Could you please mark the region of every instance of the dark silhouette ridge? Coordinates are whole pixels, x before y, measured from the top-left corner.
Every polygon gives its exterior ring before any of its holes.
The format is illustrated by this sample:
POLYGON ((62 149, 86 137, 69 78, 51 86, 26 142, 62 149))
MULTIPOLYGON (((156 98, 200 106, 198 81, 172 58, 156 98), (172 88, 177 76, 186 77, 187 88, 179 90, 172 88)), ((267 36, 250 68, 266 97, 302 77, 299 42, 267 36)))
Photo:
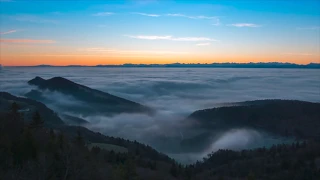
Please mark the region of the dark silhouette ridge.
POLYGON ((87 143, 104 143, 116 145, 127 148, 129 152, 133 153, 138 149, 142 152, 141 157, 146 158, 150 158, 154 160, 158 160, 170 163, 174 161, 167 156, 158 152, 149 146, 133 141, 126 140, 122 138, 107 136, 97 132, 94 132, 84 127, 78 126, 80 124, 90 123, 85 120, 68 115, 62 114, 61 116, 63 120, 66 116, 74 121, 73 125, 69 125, 63 122, 59 116, 52 110, 42 103, 31 99, 27 98, 18 97, 6 92, 0 92, 0 119, 5 118, 8 112, 12 111, 12 104, 17 105, 17 110, 21 115, 23 121, 27 124, 32 124, 35 117, 40 118, 44 123, 44 128, 52 128, 56 131, 61 132, 68 137, 72 138, 76 136, 79 131, 87 143))
MULTIPOLYGON (((320 179, 320 141, 314 140, 274 145, 269 148, 260 148, 238 151, 223 149, 208 154, 203 160, 196 163, 184 166, 176 162, 165 155, 158 152, 149 146, 133 141, 129 141, 124 139, 105 136, 82 127, 62 125, 51 128, 47 127, 48 123, 44 123, 44 126, 29 126, 30 121, 23 119, 19 111, 28 105, 39 103, 29 99, 16 97, 9 94, 1 92, 0 101, 0 174, 3 179, 71 179, 110 179, 114 180, 129 179, 139 179, 143 180, 156 179, 180 180, 239 179, 260 179, 264 180, 273 179, 320 179), (112 150, 107 149, 111 146, 119 148, 112 150), (128 151, 120 153, 120 147, 128 151), (12 108, 5 107, 9 104, 12 108)), ((47 117, 36 114, 36 119, 46 122, 47 117)))
POLYGON ((293 100, 259 100, 255 101, 249 101, 237 103, 231 106, 200 110, 193 113, 187 118, 196 121, 202 127, 210 129, 225 129, 246 127, 258 129, 284 136, 288 136, 307 139, 309 138, 316 139, 320 139, 320 103, 316 103, 293 100))
MULTIPOLYGON (((253 101, 249 101, 232 103, 228 103, 224 106, 210 109, 198 110, 188 116, 185 120, 181 122, 186 128, 178 130, 183 134, 183 138, 172 142, 166 138, 160 139, 163 144, 159 143, 154 146, 158 149, 162 150, 168 153, 177 153, 182 152, 191 153, 195 153, 211 147, 212 143, 221 138, 223 134, 231 134, 235 130, 239 130, 247 132, 253 131, 259 133, 262 137, 272 141, 274 140, 274 143, 283 142, 290 142, 296 139, 304 140, 313 139, 320 139, 320 103, 316 103, 293 100, 257 100, 253 101), (170 151, 164 148, 170 144, 170 151)), ((271 144, 263 144, 267 146, 271 144)))
POLYGON ((39 112, 42 117, 46 117, 46 122, 45 120, 46 125, 50 127, 55 126, 63 125, 64 123, 57 114, 42 103, 31 99, 21 97, 17 97, 10 94, 6 92, 0 92, 1 106, 0 111, 6 111, 10 106, 10 102, 19 102, 20 107, 20 111, 24 113, 25 119, 31 121, 34 112, 39 111, 39 112))
MULTIPOLYGON (((44 101, 43 93, 41 91, 44 90, 56 91, 62 93, 66 95, 70 95, 83 102, 88 108, 81 109, 81 113, 87 115, 95 113, 107 115, 113 115, 119 113, 146 113, 151 114, 155 111, 150 108, 135 102, 126 99, 112 95, 108 93, 93 89, 73 82, 67 79, 60 77, 56 77, 46 80, 45 80, 40 77, 37 77, 27 82, 31 85, 34 85, 38 87, 40 91, 33 90, 26 94, 26 96, 40 101, 44 101)), ((75 112, 79 111, 76 108, 70 107, 70 110, 75 112)))
POLYGON ((42 84, 45 80, 42 78, 38 76, 28 82, 29 83, 34 85, 38 85, 42 84))

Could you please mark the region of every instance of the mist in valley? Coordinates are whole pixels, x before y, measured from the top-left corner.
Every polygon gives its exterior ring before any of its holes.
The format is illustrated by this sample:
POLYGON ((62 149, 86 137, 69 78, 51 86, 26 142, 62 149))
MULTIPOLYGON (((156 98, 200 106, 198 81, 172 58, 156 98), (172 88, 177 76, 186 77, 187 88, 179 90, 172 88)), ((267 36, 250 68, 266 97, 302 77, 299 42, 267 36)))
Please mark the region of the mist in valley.
POLYGON ((212 132, 206 129, 198 128, 196 122, 187 120, 187 116, 197 110, 222 106, 228 103, 260 99, 294 99, 319 102, 317 79, 317 70, 275 69, 270 70, 252 69, 232 69, 227 71, 219 69, 188 69, 180 68, 176 69, 128 68, 95 68, 94 74, 91 68, 4 68, 0 74, 1 91, 6 91, 19 96, 23 96, 31 90, 37 88, 27 84, 27 82, 37 76, 47 79, 52 77, 61 76, 83 85, 140 103, 156 110, 155 115, 137 114, 121 114, 113 116, 107 116, 99 114, 84 115, 80 110, 91 108, 85 103, 69 95, 47 90, 43 92, 44 103, 59 114, 65 114, 81 118, 89 122, 85 127, 103 134, 138 141, 150 145, 183 163, 188 163, 200 160, 209 153, 221 149, 228 149, 237 150, 267 146, 277 143, 291 142, 291 139, 285 139, 262 132, 257 129, 240 128, 223 130, 218 132, 212 132), (202 146, 183 149, 182 142, 204 134, 206 135, 202 146))

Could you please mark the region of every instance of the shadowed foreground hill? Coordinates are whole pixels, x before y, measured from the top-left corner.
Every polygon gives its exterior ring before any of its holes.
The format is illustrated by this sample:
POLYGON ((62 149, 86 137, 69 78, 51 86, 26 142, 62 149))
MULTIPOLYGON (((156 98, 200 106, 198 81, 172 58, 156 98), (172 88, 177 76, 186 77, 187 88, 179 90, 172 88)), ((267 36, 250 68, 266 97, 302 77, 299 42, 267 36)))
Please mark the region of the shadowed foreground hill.
POLYGON ((40 90, 33 90, 26 94, 27 97, 44 102, 45 102, 45 96, 43 95, 43 91, 48 90, 51 92, 56 91, 73 97, 81 102, 83 102, 83 106, 72 107, 72 106, 67 107, 69 111, 76 113, 80 112, 84 115, 93 114, 97 114, 112 115, 120 113, 151 113, 154 111, 150 108, 135 102, 122 98, 112 95, 108 93, 93 89, 73 82, 67 79, 60 77, 55 77, 47 80, 37 77, 27 82, 31 85, 37 86, 40 90))
POLYGON ((176 179, 170 175, 170 166, 176 162, 167 156, 158 152, 149 146, 120 138, 110 137, 91 131, 83 127, 71 126, 64 124, 60 118, 51 110, 41 103, 30 99, 17 97, 5 92, 1 92, 0 97, 0 179, 106 179, 125 179, 129 176, 142 179, 150 179, 151 177, 161 177, 165 179, 176 179), (116 151, 118 149, 126 149, 125 153, 116 151), (111 150, 104 147, 114 147, 111 150), (90 146, 89 150, 86 145, 90 146))
POLYGON ((62 123, 51 128, 47 128, 52 118, 46 119, 46 115, 50 116, 52 112, 39 115, 37 106, 47 110, 43 104, 29 99, 16 97, 6 93, 1 93, 0 110, 0 179, 9 180, 57 179, 80 180, 91 179, 95 180, 106 179, 119 180, 138 179, 147 180, 151 179, 158 180, 184 180, 235 179, 272 179, 276 180, 291 179, 297 180, 301 179, 316 180, 320 178, 320 141, 312 140, 301 143, 294 143, 290 145, 275 145, 269 149, 263 148, 239 151, 223 150, 210 154, 201 161, 191 165, 184 166, 180 165, 165 155, 157 152, 149 146, 119 138, 105 136, 82 127, 68 126, 62 123), (24 107, 34 105, 35 110, 31 119, 24 119, 30 117, 24 115, 24 107))
POLYGON ((292 100, 258 100, 256 101, 250 101, 237 103, 232 106, 201 110, 192 113, 188 118, 197 122, 200 127, 207 128, 211 130, 221 129, 244 128, 250 128, 263 130, 272 133, 283 136, 288 136, 306 139, 312 138, 319 139, 320 137, 320 103, 315 103, 292 100))
POLYGON ((7 180, 60 179, 81 180, 94 179, 92 180, 106 179, 122 180, 133 179, 152 179, 156 178, 165 179, 175 179, 170 173, 170 168, 175 162, 164 155, 160 154, 148 146, 118 138, 109 138, 97 133, 92 132, 84 128, 68 126, 62 126, 58 128, 49 129, 44 126, 42 122, 46 120, 40 116, 34 116, 33 120, 29 123, 25 122, 21 119, 21 115, 17 110, 16 105, 14 105, 10 112, 0 114, 0 179, 7 180), (88 139, 97 139, 99 136, 102 143, 87 147, 88 139), (106 142, 119 145, 112 145, 113 150, 107 149, 104 146, 112 146, 106 142), (128 149, 123 153, 116 149, 128 149))
POLYGON ((220 150, 214 153, 208 154, 208 156, 202 161, 192 165, 187 166, 185 171, 192 175, 193 179, 212 179, 253 180, 318 180, 320 177, 320 141, 308 141, 308 142, 285 144, 274 145, 270 148, 260 148, 249 150, 236 151, 228 150, 220 150))
POLYGON ((19 104, 19 110, 22 114, 23 112, 23 117, 25 121, 31 121, 32 116, 35 111, 38 111, 42 117, 46 117, 45 125, 49 127, 63 125, 64 123, 57 114, 42 103, 31 99, 20 97, 14 96, 6 92, 0 92, 0 112, 3 113, 9 111, 13 102, 15 102, 19 104))

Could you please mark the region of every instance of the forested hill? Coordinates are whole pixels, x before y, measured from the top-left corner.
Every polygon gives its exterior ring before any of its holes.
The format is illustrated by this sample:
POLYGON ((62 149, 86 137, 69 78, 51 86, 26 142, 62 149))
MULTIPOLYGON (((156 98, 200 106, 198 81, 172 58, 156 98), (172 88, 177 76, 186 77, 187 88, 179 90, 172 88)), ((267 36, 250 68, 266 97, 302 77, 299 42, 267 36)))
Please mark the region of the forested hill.
MULTIPOLYGON (((41 129, 46 129, 46 133, 51 129, 58 134, 62 134, 65 138, 72 139, 80 133, 85 143, 89 145, 96 144, 108 146, 117 146, 126 149, 126 151, 130 153, 137 154, 143 159, 147 162, 155 161, 165 163, 174 163, 174 161, 167 156, 163 154, 158 152, 151 147, 147 145, 142 144, 135 141, 131 141, 116 137, 111 137, 103 135, 100 133, 94 132, 84 127, 75 126, 71 126, 64 123, 56 113, 41 103, 27 98, 17 97, 5 92, 0 92, 0 112, 1 122, 3 130, 8 130, 8 132, 18 129, 20 129, 15 127, 21 127, 25 126, 27 128, 31 124, 32 124, 35 118, 40 117, 41 121, 41 129), (12 113, 13 109, 12 105, 15 105, 16 113, 17 115, 13 116, 12 113)), ((46 135, 42 136, 45 137, 46 135)))
MULTIPOLYGON (((108 179, 117 180, 138 179, 173 180, 178 179, 182 180, 233 179, 309 179, 320 179, 320 142, 316 139, 288 145, 275 145, 270 148, 261 148, 241 151, 221 150, 211 153, 201 161, 194 164, 184 166, 179 164, 172 159, 148 146, 135 141, 130 141, 120 138, 105 136, 99 133, 91 131, 83 127, 65 125, 58 115, 41 103, 33 100, 14 96, 8 93, 2 92, 0 98, 0 179, 10 180, 23 179, 31 180, 36 179, 68 179, 73 180, 84 179, 108 179)), ((305 116, 315 120, 319 104, 296 101, 273 101, 249 102, 236 106, 215 110, 201 111, 192 115, 191 117, 202 117, 203 112, 216 115, 213 117, 229 117, 231 121, 233 116, 242 117, 249 117, 246 113, 250 113, 252 108, 259 112, 263 112, 263 108, 272 109, 271 107, 288 108, 293 111, 295 117, 305 116), (222 112, 229 114, 223 116, 222 112), (232 115, 231 111, 237 114, 232 115)), ((274 110, 266 112, 273 113, 278 112, 274 110)), ((211 120, 203 118, 203 122, 211 120)), ((243 121, 245 123, 250 126, 250 122, 243 121)), ((316 126, 316 122, 309 122, 316 126)), ((286 118, 293 116, 282 116, 286 118)))
MULTIPOLYGON (((23 120, 17 103, 13 102, 9 112, 0 114, 0 178, 6 180, 12 180, 55 179, 82 180, 90 179, 95 180, 105 179, 120 180, 138 179, 147 180, 151 179, 160 180, 196 180, 200 179, 204 180, 219 179, 238 179, 242 180, 269 179, 279 180, 288 179, 298 180, 302 179, 315 180, 320 178, 320 141, 310 141, 288 145, 275 145, 269 149, 263 148, 242 151, 220 150, 214 153, 209 154, 208 157, 194 164, 185 166, 180 165, 151 149, 151 147, 138 144, 140 143, 127 141, 119 138, 109 138, 110 142, 119 142, 112 146, 107 143, 103 143, 87 144, 85 137, 95 136, 93 132, 79 128, 72 128, 72 126, 66 126, 65 132, 62 128, 58 129, 46 128, 44 125, 45 117, 42 117, 36 112, 29 124, 23 120), (65 135, 66 132, 75 133, 75 136, 65 135)), ((100 142, 106 142, 102 135, 97 135, 101 137, 100 142)))
MULTIPOLYGON (((35 78, 27 82, 31 85, 37 86, 39 88, 36 90, 32 90, 25 95, 28 97, 45 103, 46 99, 43 93, 44 90, 59 92, 72 97, 86 105, 85 108, 78 109, 80 107, 74 108, 72 106, 66 107, 69 111, 85 115, 92 114, 102 114, 110 116, 121 113, 143 113, 152 114, 153 110, 150 108, 135 102, 119 97, 115 96, 111 94, 94 89, 85 86, 71 81, 65 78, 61 77, 56 77, 46 80, 40 77, 35 77, 35 78)), ((50 96, 50 94, 47 95, 50 96)))
POLYGON ((320 103, 316 103, 292 100, 259 100, 257 101, 251 101, 236 103, 231 106, 200 110, 193 113, 188 117, 188 120, 197 122, 199 126, 213 130, 216 129, 227 129, 247 127, 262 130, 283 136, 290 136, 299 138, 310 139, 308 138, 316 139, 320 139, 320 103))
POLYGON ((19 111, 19 105, 13 102, 9 112, 4 113, 0 113, 0 179, 9 180, 15 180, 24 179, 28 180, 41 179, 71 179, 69 180, 106 179, 122 180, 131 179, 150 179, 154 177, 158 177, 162 179, 175 179, 170 173, 170 168, 176 163, 166 156, 159 153, 148 146, 118 138, 107 137, 80 127, 66 126, 61 126, 54 128, 46 128, 44 122, 46 121, 45 117, 41 117, 36 111, 31 121, 29 122, 24 121, 23 116, 19 111), (88 142, 87 139, 97 140, 99 143, 88 142))
POLYGON ((192 175, 193 179, 230 179, 253 180, 304 180, 318 180, 320 177, 320 141, 309 141, 300 143, 299 142, 286 145, 287 144, 274 145, 270 148, 259 148, 251 150, 234 151, 228 150, 221 150, 210 154, 200 162, 186 167, 186 172, 192 175))
POLYGON ((1 113, 5 113, 9 111, 11 107, 13 102, 16 102, 19 106, 19 107, 18 111, 23 114, 23 117, 25 121, 31 121, 33 115, 35 111, 38 111, 39 113, 42 117, 46 117, 45 125, 49 127, 55 126, 64 125, 64 123, 61 119, 54 111, 50 109, 44 104, 40 102, 27 98, 14 96, 9 93, 5 92, 0 92, 0 111, 1 113))

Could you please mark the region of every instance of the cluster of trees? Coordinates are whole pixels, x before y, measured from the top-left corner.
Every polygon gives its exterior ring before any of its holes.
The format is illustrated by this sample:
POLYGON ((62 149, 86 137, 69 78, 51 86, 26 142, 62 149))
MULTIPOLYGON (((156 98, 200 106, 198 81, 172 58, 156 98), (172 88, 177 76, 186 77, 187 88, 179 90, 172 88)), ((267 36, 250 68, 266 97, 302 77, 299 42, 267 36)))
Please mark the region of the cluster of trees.
MULTIPOLYGON (((87 142, 79 130, 76 136, 72 137, 67 136, 59 130, 50 128, 50 130, 44 126, 44 121, 38 112, 35 112, 31 122, 27 122, 23 120, 23 115, 19 113, 17 104, 13 103, 10 112, 0 115, 0 179, 15 179, 13 180, 26 179, 72 179, 76 180, 85 179, 113 179, 117 180, 138 179, 146 179, 141 172, 150 171, 152 175, 157 173, 166 176, 171 177, 169 169, 163 168, 171 165, 160 161, 145 158, 141 153, 145 152, 148 146, 142 146, 132 153, 121 153, 105 150, 99 147, 87 148, 87 142)), ((120 144, 127 141, 121 141, 114 138, 114 141, 120 144)), ((129 142, 132 144, 138 143, 136 142, 129 142)), ((160 159, 164 157, 157 155, 160 159)))
POLYGON ((306 139, 312 138, 320 140, 320 133, 319 129, 320 125, 320 103, 316 103, 293 100, 260 100, 256 101, 251 101, 239 103, 234 106, 221 107, 210 109, 199 110, 191 114, 188 118, 192 120, 196 120, 196 122, 206 128, 210 128, 211 131, 216 129, 220 130, 223 128, 228 129, 246 127, 258 129, 282 136, 294 137, 306 139))
POLYGON ((205 158, 197 163, 185 166, 177 163, 168 157, 156 151, 149 146, 119 138, 106 137, 104 142, 125 147, 128 149, 128 153, 121 153, 113 151, 109 151, 99 147, 93 147, 89 149, 86 145, 88 143, 87 136, 90 136, 87 131, 83 131, 80 127, 74 136, 67 135, 60 129, 45 128, 45 119, 37 112, 35 112, 31 122, 23 120, 23 116, 19 113, 17 104, 13 102, 10 113, 0 114, 0 179, 28 180, 39 179, 48 179, 52 180, 59 179, 77 180, 86 179, 111 179, 120 180, 153 179, 157 180, 166 179, 179 179, 183 180, 208 179, 246 179, 250 180, 259 179, 306 179, 310 180, 315 179, 320 179, 320 142, 316 140, 312 140, 298 143, 275 145, 270 148, 259 148, 251 150, 234 151, 230 150, 220 150, 210 154, 205 158))
POLYGON ((307 142, 305 141, 301 143, 297 142, 290 144, 284 144, 274 145, 270 148, 259 148, 251 150, 234 151, 230 150, 220 150, 210 154, 200 162, 187 166, 186 169, 191 174, 195 174, 200 179, 210 179, 210 177, 218 177, 228 179, 236 178, 251 179, 294 179, 306 179, 311 180, 320 178, 320 142, 311 140, 307 142))

